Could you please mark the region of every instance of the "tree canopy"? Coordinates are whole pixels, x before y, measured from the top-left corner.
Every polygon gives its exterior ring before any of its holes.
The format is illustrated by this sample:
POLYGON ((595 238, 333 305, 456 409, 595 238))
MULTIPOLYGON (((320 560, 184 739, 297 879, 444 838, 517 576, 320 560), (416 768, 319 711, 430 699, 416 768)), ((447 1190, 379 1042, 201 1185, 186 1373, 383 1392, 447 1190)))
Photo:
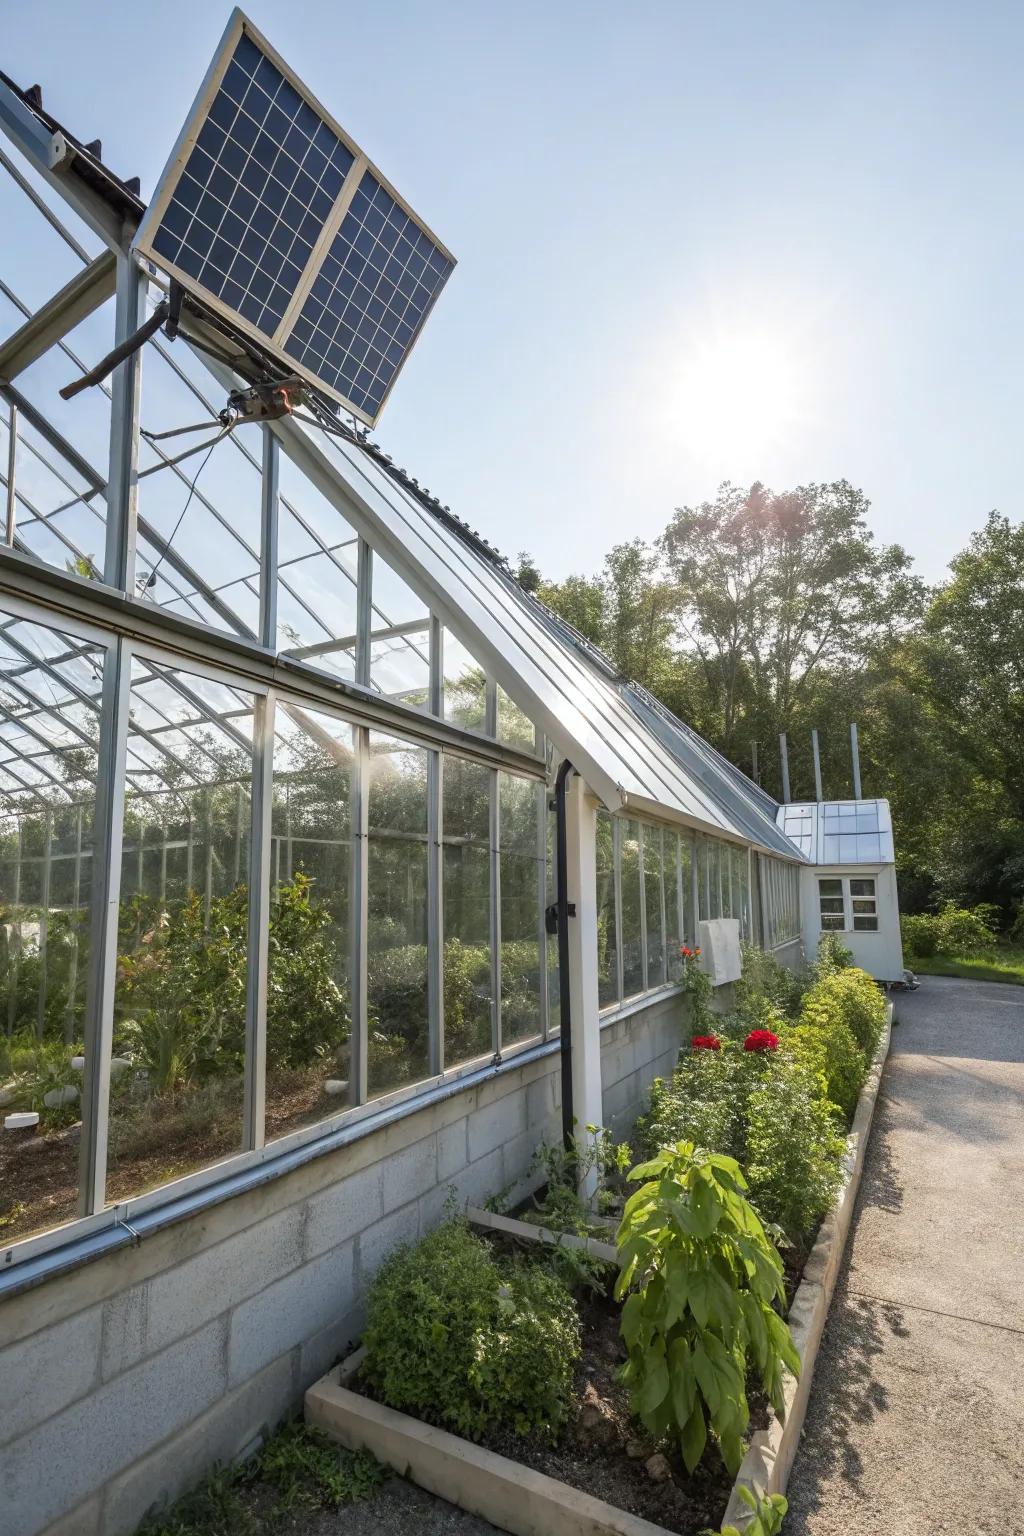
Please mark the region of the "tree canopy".
POLYGON ((996 901, 1008 916, 1024 897, 1024 527, 995 512, 951 565, 950 579, 929 591, 902 546, 877 542, 868 524, 869 501, 852 483, 841 480, 777 493, 758 482, 746 489, 725 483, 712 501, 676 508, 660 538, 649 543, 637 538, 611 548, 599 573, 546 582, 530 556, 519 556, 526 586, 608 654, 623 675, 642 683, 749 774, 756 742, 761 783, 780 795, 778 735, 787 732, 793 795, 814 798, 809 732, 819 729, 826 797, 852 794, 848 724, 858 722, 864 793, 888 796, 893 806, 903 903, 910 909, 946 899, 996 901))

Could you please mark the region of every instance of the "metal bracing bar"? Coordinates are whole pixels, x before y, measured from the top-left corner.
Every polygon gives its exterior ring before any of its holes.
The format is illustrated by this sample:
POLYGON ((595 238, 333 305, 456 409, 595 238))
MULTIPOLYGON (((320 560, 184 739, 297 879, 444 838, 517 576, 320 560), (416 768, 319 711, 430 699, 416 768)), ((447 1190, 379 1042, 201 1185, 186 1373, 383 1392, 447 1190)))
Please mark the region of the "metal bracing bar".
POLYGON ((262 433, 263 450, 261 482, 261 500, 259 601, 260 605, 259 635, 260 643, 269 650, 277 650, 277 636, 278 537, 280 496, 280 449, 277 439, 263 426, 262 433))
POLYGON ((613 894, 615 917, 616 941, 616 955, 617 999, 620 1004, 624 999, 624 939, 623 930, 621 872, 621 817, 615 816, 612 820, 613 850, 613 894))
MULTIPOLYGON (((18 728, 38 741, 47 753, 59 755, 60 750, 39 731, 30 724, 27 718, 16 715, 0 702, 0 712, 18 728)), ((68 804, 74 803, 74 797, 70 788, 34 756, 26 756, 21 754, 18 761, 31 763, 33 768, 68 797, 68 804)), ((32 789, 32 785, 23 779, 8 762, 3 764, 4 769, 14 777, 19 778, 26 787, 32 789)), ((14 686, 22 693, 31 697, 23 686, 15 682, 14 686)), ((95 749, 95 743, 90 741, 89 745, 95 749)))
POLYGON ((83 1120, 80 1159, 80 1214, 87 1215, 104 1208, 106 1178, 110 1072, 117 962, 120 885, 131 674, 130 646, 118 638, 106 653, 103 676, 102 710, 105 729, 101 732, 94 820, 94 847, 104 855, 93 861, 85 1021, 85 1066, 82 1099, 83 1120))
MULTIPOLYGON (((500 1059, 502 1046, 501 989, 501 937, 500 816, 499 780, 497 770, 489 774, 488 800, 489 834, 490 956, 491 968, 492 1047, 495 1060, 500 1059)), ((497 699, 496 684, 491 678, 485 682, 485 729, 489 735, 495 735, 497 719, 497 699)))
POLYGON ((9 383, 97 309, 115 292, 117 260, 113 252, 106 250, 73 278, 0 346, 0 379, 9 383))
MULTIPOLYGON (((106 583, 126 593, 134 593, 137 528, 138 463, 141 388, 141 349, 125 358, 112 373, 110 438, 104 578, 106 583)), ((117 258, 115 333, 115 346, 120 345, 137 331, 146 319, 146 277, 130 255, 122 253, 117 258)))
POLYGON ((645 842, 644 823, 637 821, 638 876, 640 909, 640 936, 641 958, 641 990, 645 992, 649 989, 648 964, 648 951, 645 856, 645 842))
POLYGON ((275 696, 272 691, 255 702, 252 772, 252 811, 249 874, 249 907, 246 997, 246 1046, 244 1092, 244 1145, 247 1150, 262 1147, 265 1142, 266 1058, 267 1043, 266 1026, 269 960, 270 878, 272 843, 272 818, 275 696))
POLYGON ((368 972, 367 968, 369 813, 369 729, 358 726, 354 732, 355 753, 351 798, 352 838, 352 858, 350 892, 351 970, 350 1104, 355 1107, 366 1102, 368 1094, 368 972))
MULTIPOLYGON (((352 650, 357 643, 358 635, 353 634, 305 646, 284 650, 282 654, 296 659, 305 660, 343 650, 352 650)), ((393 639, 412 634, 421 634, 429 628, 430 619, 425 618, 385 627, 381 629, 371 629, 370 636, 372 641, 393 639)), ((417 646, 412 648, 422 657, 422 653, 417 646)))
POLYGON ((15 542, 17 509, 16 490, 16 467, 18 436, 18 410, 12 402, 9 406, 8 427, 8 449, 6 491, 6 545, 13 547, 15 542))
POLYGON ((373 552, 366 540, 360 537, 358 544, 357 561, 357 630, 355 660, 355 681, 364 687, 369 687, 371 678, 371 613, 373 552))
MULTIPOLYGON (((432 1076, 443 1072, 445 1064, 444 1013, 444 946, 443 871, 444 849, 443 760, 439 751, 431 751, 427 759, 428 828, 427 919, 429 1067, 432 1076)), ((430 622, 428 707, 431 714, 439 717, 443 711, 443 630, 439 620, 432 616, 430 622)))

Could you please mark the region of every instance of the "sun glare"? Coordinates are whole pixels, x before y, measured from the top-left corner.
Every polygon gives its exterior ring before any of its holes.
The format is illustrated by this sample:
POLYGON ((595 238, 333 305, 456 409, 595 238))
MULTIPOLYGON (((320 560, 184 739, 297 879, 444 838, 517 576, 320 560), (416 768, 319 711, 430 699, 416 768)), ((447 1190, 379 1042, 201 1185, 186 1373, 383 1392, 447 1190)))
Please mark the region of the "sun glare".
POLYGON ((697 333, 696 328, 678 339, 670 365, 665 401, 668 428, 683 453, 725 478, 765 472, 769 457, 794 445, 811 416, 811 370, 797 338, 786 329, 735 323, 697 333))

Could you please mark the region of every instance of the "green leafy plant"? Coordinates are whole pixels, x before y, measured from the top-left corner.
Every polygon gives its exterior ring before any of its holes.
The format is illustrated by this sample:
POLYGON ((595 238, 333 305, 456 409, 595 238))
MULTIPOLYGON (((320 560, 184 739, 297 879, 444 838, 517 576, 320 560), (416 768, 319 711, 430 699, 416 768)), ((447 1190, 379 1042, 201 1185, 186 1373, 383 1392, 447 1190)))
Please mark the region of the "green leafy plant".
POLYGON ((864 1055, 848 1026, 841 1020, 825 1014, 820 1022, 817 1017, 788 1030, 782 1042, 782 1052, 801 1064, 818 1084, 823 1095, 839 1112, 845 1125, 852 1120, 866 1073, 864 1055))
POLYGON ((826 975, 813 986, 805 996, 801 1012, 801 1020, 824 1030, 832 1029, 836 1021, 841 1021, 850 1031, 864 1055, 865 1065, 870 1064, 878 1047, 885 1021, 885 1005, 884 998, 876 983, 861 968, 849 967, 826 975))
POLYGON ((724 1525, 719 1533, 708 1533, 708 1536, 777 1536, 788 1509, 788 1500, 782 1494, 758 1495, 744 1484, 740 1484, 738 1490, 739 1496, 751 1511, 753 1517, 744 1525, 742 1533, 733 1525, 724 1525))
POLYGON ((836 1115, 811 1072, 783 1052, 778 1052, 749 1094, 745 1104, 743 1165, 751 1199, 762 1219, 781 1228, 790 1242, 802 1248, 829 1208, 839 1188, 844 1141, 836 1115))
POLYGON ((680 948, 682 967, 680 986, 689 1003, 689 1013, 688 1026, 693 1034, 701 1034, 709 1031, 713 1022, 713 1011, 711 1005, 713 990, 711 978, 701 969, 701 952, 699 948, 693 949, 684 944, 680 948))
POLYGON ((819 980, 840 972, 851 966, 853 961, 853 953, 842 941, 837 933, 823 933, 819 939, 816 960, 813 970, 815 977, 819 980))
POLYGON ((272 1437, 243 1472, 249 1482, 257 1480, 275 1490, 284 1509, 319 1507, 340 1508, 343 1504, 367 1499, 383 1480, 383 1469, 373 1456, 366 1452, 344 1452, 321 1431, 295 1419, 272 1437))
POLYGON ((570 1292, 549 1270, 522 1262, 498 1259, 491 1248, 460 1220, 446 1222, 415 1246, 401 1249, 386 1260, 369 1293, 362 1379, 387 1404, 477 1439, 489 1426, 506 1426, 521 1434, 536 1429, 554 1436, 566 1419, 574 1363, 580 1352, 578 1312, 570 1292))
POLYGON ((736 1160, 680 1143, 631 1171, 630 1179, 642 1185, 628 1200, 617 1237, 620 1271, 615 1293, 623 1302, 621 1331, 629 1353, 623 1376, 630 1389, 633 1408, 654 1437, 677 1436, 687 1469, 693 1471, 704 1451, 709 1430, 716 1438, 727 1466, 734 1473, 741 1462, 749 1416, 745 1385, 749 1365, 754 1367, 779 1416, 783 1416, 783 1367, 798 1373, 801 1365, 786 1324, 774 1307, 785 1297, 781 1259, 745 1194, 746 1184, 736 1160))
POLYGON ((743 1089, 741 1066, 737 1053, 725 1046, 720 1051, 684 1049, 671 1079, 656 1079, 651 1086, 649 1112, 637 1121, 636 1132, 642 1147, 653 1152, 663 1146, 685 1140, 714 1151, 742 1158, 743 1142, 741 1097, 743 1089))

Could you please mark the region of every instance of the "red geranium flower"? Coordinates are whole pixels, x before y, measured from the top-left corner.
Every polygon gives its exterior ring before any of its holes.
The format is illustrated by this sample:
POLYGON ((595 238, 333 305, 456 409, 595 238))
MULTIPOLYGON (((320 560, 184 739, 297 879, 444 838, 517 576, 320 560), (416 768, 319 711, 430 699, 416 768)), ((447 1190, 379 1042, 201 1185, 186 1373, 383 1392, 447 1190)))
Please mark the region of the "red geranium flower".
POLYGON ((713 1034, 707 1035, 696 1035, 692 1038, 691 1045, 694 1050, 708 1050, 717 1051, 721 1049, 721 1042, 720 1038, 713 1034))
POLYGON ((750 1052, 763 1052, 777 1050, 779 1043, 779 1037, 770 1030, 762 1029, 757 1029, 750 1032, 744 1042, 744 1050, 750 1052))

